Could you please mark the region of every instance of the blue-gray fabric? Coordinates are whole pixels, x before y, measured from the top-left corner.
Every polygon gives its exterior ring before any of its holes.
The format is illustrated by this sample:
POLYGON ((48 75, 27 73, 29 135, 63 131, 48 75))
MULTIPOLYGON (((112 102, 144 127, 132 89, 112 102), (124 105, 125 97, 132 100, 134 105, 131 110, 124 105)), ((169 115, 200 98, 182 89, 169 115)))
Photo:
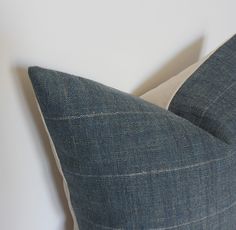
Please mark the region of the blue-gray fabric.
POLYGON ((183 85, 172 100, 168 111, 134 96, 119 91, 90 80, 59 72, 38 67, 29 67, 29 74, 48 129, 55 146, 69 188, 72 204, 80 230, 133 229, 182 230, 236 230, 236 150, 235 146, 236 130, 236 37, 234 36, 214 53, 183 85))

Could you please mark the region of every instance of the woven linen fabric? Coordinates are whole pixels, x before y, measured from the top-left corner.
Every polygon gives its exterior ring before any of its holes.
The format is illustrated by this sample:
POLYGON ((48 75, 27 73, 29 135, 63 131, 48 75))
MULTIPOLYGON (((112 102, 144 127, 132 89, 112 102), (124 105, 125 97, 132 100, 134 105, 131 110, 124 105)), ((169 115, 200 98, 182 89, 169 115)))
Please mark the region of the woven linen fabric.
POLYGON ((168 111, 141 99, 90 80, 59 72, 38 67, 29 67, 29 73, 44 119, 58 155, 62 169, 68 185, 72 205, 80 230, 133 229, 182 230, 236 230, 236 158, 235 154, 236 118, 236 37, 233 37, 213 54, 182 86, 172 100, 168 111))

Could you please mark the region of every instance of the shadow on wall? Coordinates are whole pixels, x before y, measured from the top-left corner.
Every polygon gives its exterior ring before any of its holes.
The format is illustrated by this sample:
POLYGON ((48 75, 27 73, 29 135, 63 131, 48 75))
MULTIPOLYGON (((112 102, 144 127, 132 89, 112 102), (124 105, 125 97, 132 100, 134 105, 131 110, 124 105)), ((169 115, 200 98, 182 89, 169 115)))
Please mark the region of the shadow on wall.
POLYGON ((159 70, 151 76, 136 89, 134 90, 132 94, 138 96, 139 96, 156 87, 165 81, 169 79, 179 73, 186 68, 192 64, 198 61, 200 56, 203 45, 204 40, 204 36, 201 36, 192 43, 188 45, 188 46, 178 53, 169 61, 164 65, 162 66, 160 70, 159 70))
MULTIPOLYGON (((65 229, 73 229, 73 222, 72 217, 70 213, 67 200, 65 194, 63 186, 63 181, 56 164, 49 141, 46 131, 36 104, 34 93, 28 75, 27 70, 23 68, 16 68, 13 70, 16 76, 18 85, 20 89, 24 99, 29 109, 38 133, 40 138, 41 144, 44 149, 43 153, 44 152, 49 163, 51 171, 51 175, 53 176, 54 185, 57 189, 57 193, 64 210, 64 212, 66 216, 65 229)), ((55 199, 54 196, 52 199, 56 200, 55 199)))

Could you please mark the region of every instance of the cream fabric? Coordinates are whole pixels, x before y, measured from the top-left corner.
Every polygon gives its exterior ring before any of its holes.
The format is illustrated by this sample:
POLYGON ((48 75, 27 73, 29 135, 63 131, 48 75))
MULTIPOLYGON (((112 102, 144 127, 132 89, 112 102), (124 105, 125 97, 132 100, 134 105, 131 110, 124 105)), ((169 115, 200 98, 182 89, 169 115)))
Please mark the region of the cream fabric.
POLYGON ((178 74, 174 76, 168 80, 162 83, 156 87, 148 91, 139 97, 149 102, 159 106, 163 108, 168 109, 170 103, 174 96, 187 79, 209 58, 216 50, 226 42, 231 39, 231 37, 225 41, 219 46, 207 55, 197 62, 187 68, 178 74))
POLYGON ((172 99, 178 90, 187 79, 199 68, 202 63, 206 61, 213 52, 211 52, 211 53, 199 61, 190 66, 175 76, 156 87, 157 88, 152 89, 139 97, 147 101, 157 105, 163 108, 168 109, 168 107, 172 99))
POLYGON ((42 113, 41 109, 36 98, 36 96, 34 93, 34 98, 37 105, 37 107, 44 125, 45 129, 49 139, 50 144, 54 158, 56 162, 57 167, 62 177, 63 181, 63 186, 66 198, 67 198, 69 209, 71 213, 73 221, 73 230, 79 230, 78 224, 76 219, 74 211, 72 207, 70 195, 66 179, 65 179, 61 166, 56 150, 56 149, 53 142, 47 127, 43 116, 42 113))

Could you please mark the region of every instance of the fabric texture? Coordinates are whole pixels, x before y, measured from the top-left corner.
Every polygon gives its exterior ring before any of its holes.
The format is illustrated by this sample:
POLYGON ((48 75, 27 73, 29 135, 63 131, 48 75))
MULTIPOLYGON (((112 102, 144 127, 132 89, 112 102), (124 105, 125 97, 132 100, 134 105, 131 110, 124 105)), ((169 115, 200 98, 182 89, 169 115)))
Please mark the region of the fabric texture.
POLYGON ((236 230, 236 146, 235 142, 236 128, 236 36, 234 36, 206 60, 181 87, 176 94, 170 104, 168 111, 134 96, 119 91, 90 80, 59 72, 38 67, 29 67, 29 74, 46 124, 60 161, 61 167, 68 185, 72 205, 80 230, 105 229, 146 229, 169 230, 236 230))

